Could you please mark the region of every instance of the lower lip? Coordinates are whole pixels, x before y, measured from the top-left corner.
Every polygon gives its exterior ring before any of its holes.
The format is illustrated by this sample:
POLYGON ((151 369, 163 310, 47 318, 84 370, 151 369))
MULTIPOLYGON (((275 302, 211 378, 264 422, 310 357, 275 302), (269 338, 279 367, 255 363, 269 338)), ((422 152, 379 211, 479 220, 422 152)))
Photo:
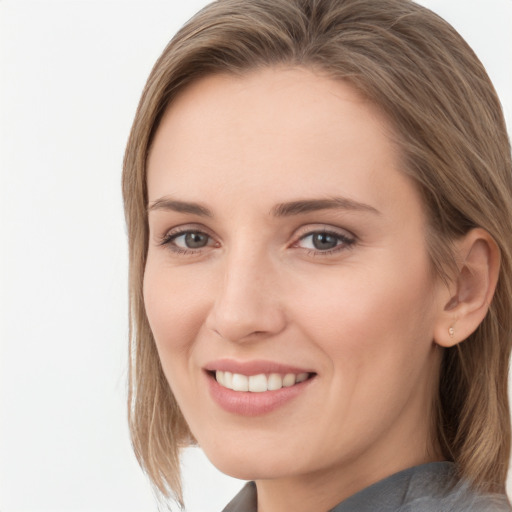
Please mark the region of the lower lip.
POLYGON ((304 391, 314 379, 310 378, 307 380, 289 387, 284 387, 278 390, 262 392, 237 392, 222 386, 208 373, 207 377, 210 393, 214 401, 223 409, 227 412, 243 416, 255 416, 267 414, 283 406, 304 391))

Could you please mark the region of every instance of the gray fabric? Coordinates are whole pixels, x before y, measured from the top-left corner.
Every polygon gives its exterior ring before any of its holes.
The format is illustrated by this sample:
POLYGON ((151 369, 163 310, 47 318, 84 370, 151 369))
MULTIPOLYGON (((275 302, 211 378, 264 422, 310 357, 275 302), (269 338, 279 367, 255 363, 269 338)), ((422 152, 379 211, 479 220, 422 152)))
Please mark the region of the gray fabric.
POLYGON ((257 498, 256 487, 254 482, 248 482, 229 504, 223 509, 223 512, 257 512, 257 498))
MULTIPOLYGON (((437 462, 414 467, 395 474, 359 492, 345 500, 329 512, 508 512, 512 510, 505 495, 487 495, 479 494, 471 490, 467 483, 457 480, 455 464, 448 462, 437 462)), ((254 482, 249 482, 231 502, 224 508, 223 512, 257 512, 257 494, 254 482)))

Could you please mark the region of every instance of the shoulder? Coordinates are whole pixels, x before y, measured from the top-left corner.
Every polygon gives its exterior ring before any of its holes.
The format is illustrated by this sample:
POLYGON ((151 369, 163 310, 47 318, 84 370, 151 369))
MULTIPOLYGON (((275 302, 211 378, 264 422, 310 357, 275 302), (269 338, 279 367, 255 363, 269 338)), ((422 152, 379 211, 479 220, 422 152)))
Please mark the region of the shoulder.
POLYGON ((486 496, 460 496, 448 497, 443 499, 429 498, 420 498, 410 502, 401 507, 397 512, 509 512, 512 510, 505 496, 486 496))
POLYGON ((347 499, 334 508, 331 512, 373 512, 377 510, 381 512, 512 512, 508 499, 505 495, 493 495, 480 493, 472 489, 468 483, 458 477, 455 464, 448 462, 437 462, 414 467, 395 474, 361 491, 347 499))
POLYGON ((446 463, 437 467, 435 473, 426 478, 429 483, 425 487, 419 484, 416 497, 414 497, 415 492, 411 491, 410 498, 397 512, 512 512, 510 504, 506 495, 481 493, 472 489, 469 483, 456 477, 455 465, 450 466, 446 463))

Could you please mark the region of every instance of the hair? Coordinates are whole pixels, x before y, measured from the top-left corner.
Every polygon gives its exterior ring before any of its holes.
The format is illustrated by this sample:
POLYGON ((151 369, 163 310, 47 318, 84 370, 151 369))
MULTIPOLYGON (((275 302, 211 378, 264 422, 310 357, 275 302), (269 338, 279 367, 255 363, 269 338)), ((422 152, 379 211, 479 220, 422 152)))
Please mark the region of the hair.
POLYGON ((452 242, 476 226, 484 229, 495 239, 502 257, 497 288, 486 317, 471 337, 452 348, 444 349, 438 390, 434 407, 435 435, 445 457, 455 462, 461 475, 481 492, 503 492, 510 454, 510 419, 507 390, 512 327, 512 181, 510 145, 499 100, 482 64, 459 34, 438 15, 408 0, 217 0, 195 15, 172 39, 152 69, 138 107, 125 153, 123 177, 123 192, 129 242, 130 361, 128 408, 132 440, 137 459, 161 494, 181 499, 179 449, 194 441, 165 378, 145 311, 142 290, 148 240, 146 161, 151 144, 164 112, 179 92, 202 77, 217 73, 242 75, 250 71, 273 66, 298 66, 325 73, 329 78, 346 81, 384 112, 391 124, 402 158, 403 172, 412 178, 421 194, 428 219, 427 239, 431 261, 438 274, 446 279, 448 267, 453 260, 452 242))

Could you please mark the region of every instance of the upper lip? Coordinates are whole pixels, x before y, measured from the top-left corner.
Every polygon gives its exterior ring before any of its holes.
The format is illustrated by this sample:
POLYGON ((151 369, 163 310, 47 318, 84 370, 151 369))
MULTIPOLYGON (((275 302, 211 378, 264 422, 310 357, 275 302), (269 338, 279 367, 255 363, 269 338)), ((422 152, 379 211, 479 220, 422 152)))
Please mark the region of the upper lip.
POLYGON ((220 359, 207 363, 204 368, 207 371, 213 372, 218 370, 228 372, 249 376, 261 374, 269 374, 273 373, 280 374, 289 374, 314 373, 311 370, 290 365, 271 361, 261 360, 239 361, 231 359, 220 359))

